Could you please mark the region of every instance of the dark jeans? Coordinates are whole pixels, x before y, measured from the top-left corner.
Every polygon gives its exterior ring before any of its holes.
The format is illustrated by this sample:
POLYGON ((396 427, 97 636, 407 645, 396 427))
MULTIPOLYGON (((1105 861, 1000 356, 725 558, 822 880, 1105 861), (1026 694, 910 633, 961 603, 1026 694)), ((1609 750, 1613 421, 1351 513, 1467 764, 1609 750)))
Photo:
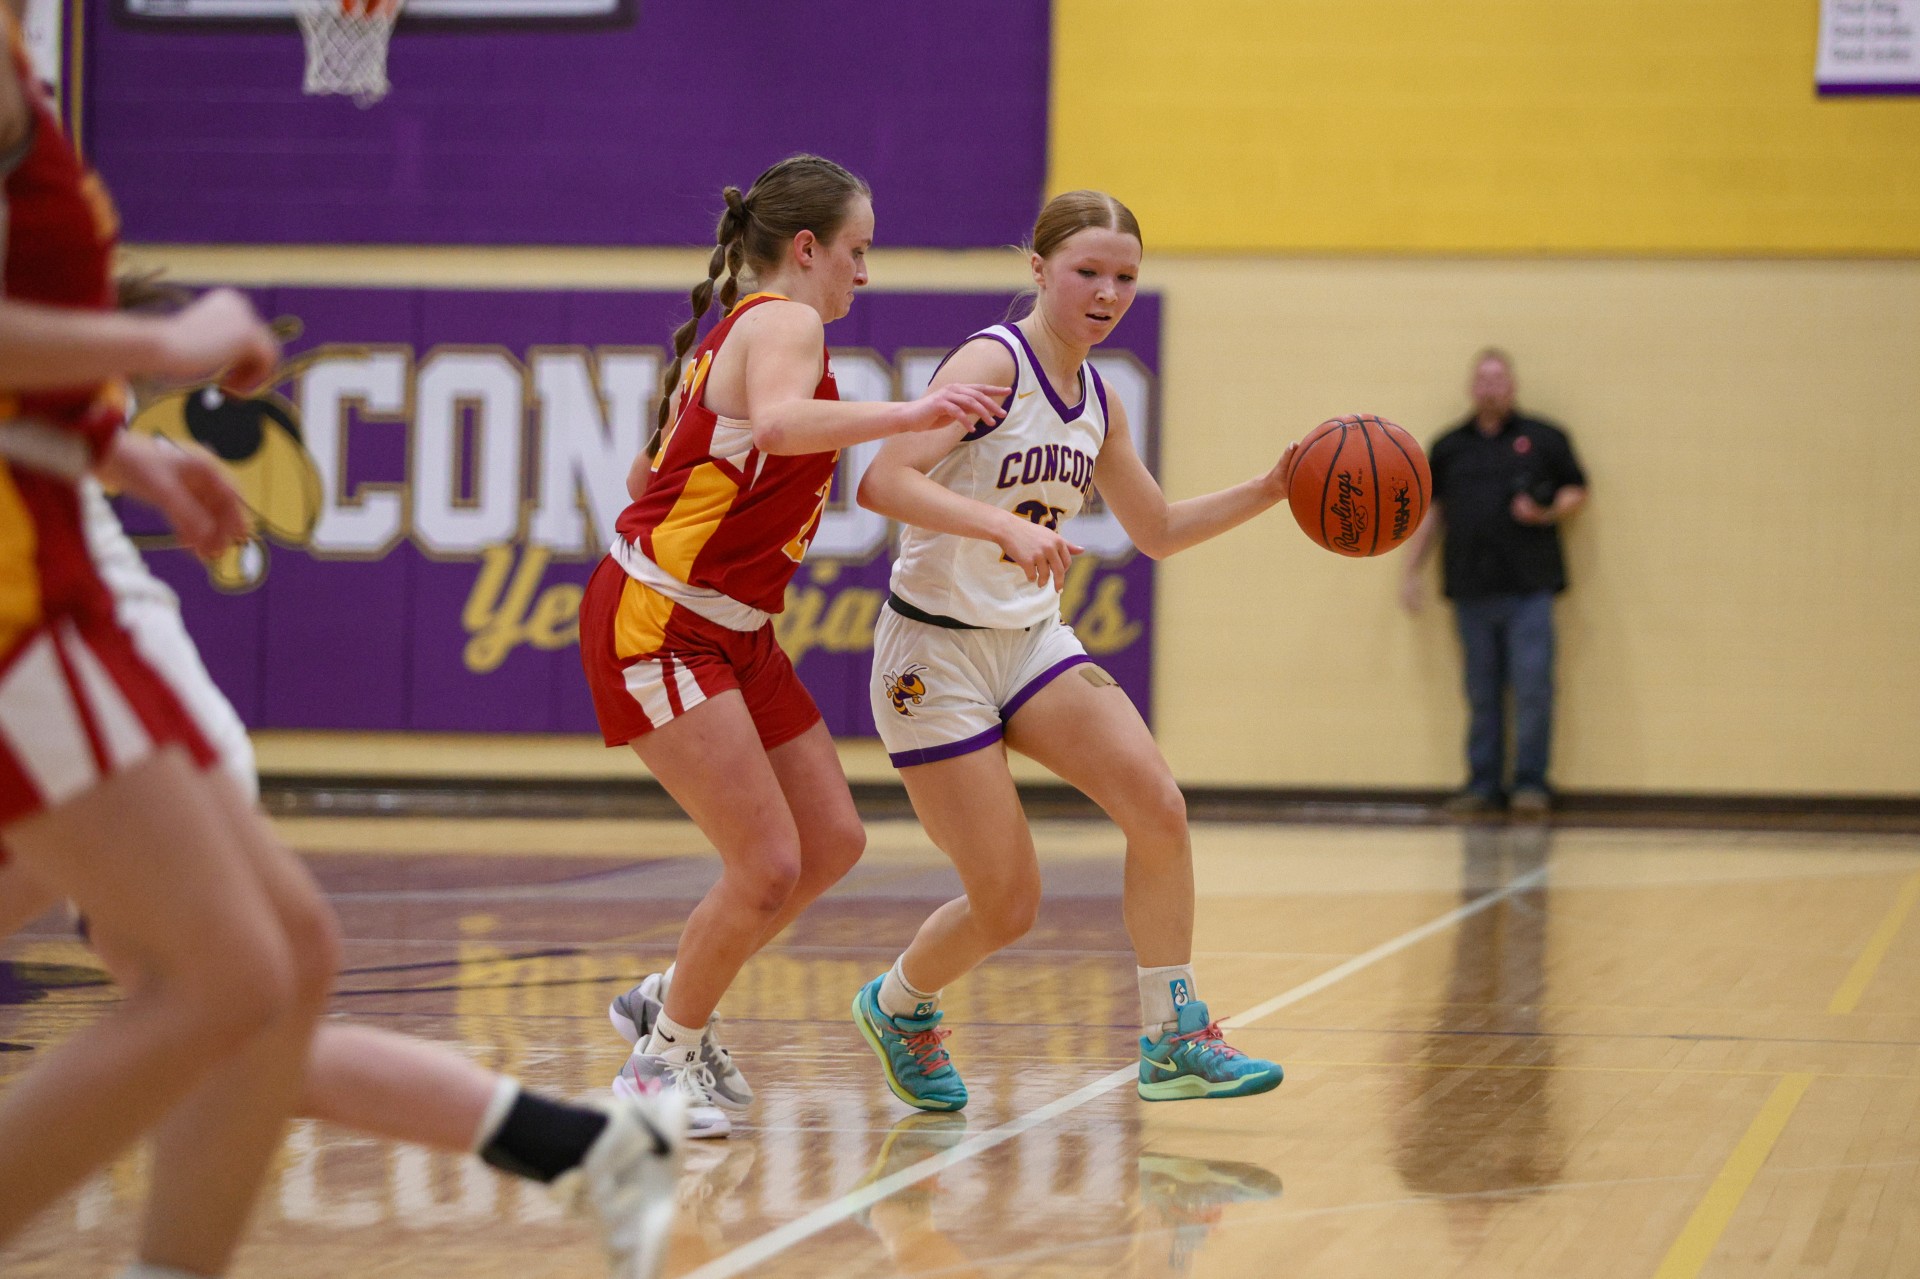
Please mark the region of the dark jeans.
POLYGON ((1513 692, 1515 728, 1514 789, 1546 789, 1552 719, 1554 644, 1552 592, 1453 600, 1465 661, 1465 684, 1470 713, 1467 749, 1471 790, 1496 800, 1505 792, 1506 692, 1510 683, 1513 692))

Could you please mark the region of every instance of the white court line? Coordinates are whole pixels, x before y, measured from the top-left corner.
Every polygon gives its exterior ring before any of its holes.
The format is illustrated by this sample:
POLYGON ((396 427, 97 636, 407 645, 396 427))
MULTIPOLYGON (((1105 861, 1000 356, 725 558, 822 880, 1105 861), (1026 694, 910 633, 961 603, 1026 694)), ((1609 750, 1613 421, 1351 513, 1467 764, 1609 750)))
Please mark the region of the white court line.
MULTIPOLYGON (((681 1279, 731 1279, 901 1190, 1071 1112, 1129 1082, 1138 1081, 1138 1066, 1130 1064, 1040 1108, 825 1204, 688 1273, 681 1279)), ((1532 889, 1546 878, 1545 866, 1519 877, 1502 887, 1396 937, 1221 1023, 1231 1029, 1245 1026, 1308 997, 1518 893, 1532 889)))

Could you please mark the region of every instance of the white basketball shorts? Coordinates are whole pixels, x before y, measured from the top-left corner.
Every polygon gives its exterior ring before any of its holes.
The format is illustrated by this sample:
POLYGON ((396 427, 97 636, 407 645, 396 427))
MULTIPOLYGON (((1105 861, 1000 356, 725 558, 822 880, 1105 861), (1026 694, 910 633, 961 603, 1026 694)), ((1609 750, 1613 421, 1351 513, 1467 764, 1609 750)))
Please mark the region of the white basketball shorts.
POLYGON ((983 749, 1002 739, 1005 724, 1021 706, 1062 673, 1092 660, 1069 625, 1054 618, 1024 629, 956 629, 919 621, 884 606, 876 627, 870 697, 878 732, 896 768, 930 763, 983 749))

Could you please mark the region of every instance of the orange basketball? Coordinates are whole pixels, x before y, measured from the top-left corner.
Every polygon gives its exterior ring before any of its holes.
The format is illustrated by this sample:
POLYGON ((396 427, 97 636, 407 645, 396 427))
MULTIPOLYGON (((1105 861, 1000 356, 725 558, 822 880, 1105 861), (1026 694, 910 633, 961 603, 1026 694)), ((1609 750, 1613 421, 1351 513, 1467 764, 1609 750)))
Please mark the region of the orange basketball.
POLYGON ((1364 557, 1387 553, 1413 533, 1427 512, 1432 489, 1431 475, 1422 448, 1407 431, 1374 415, 1347 415, 1324 422, 1301 441, 1289 485, 1289 504, 1296 520, 1312 541, 1341 555, 1364 557))

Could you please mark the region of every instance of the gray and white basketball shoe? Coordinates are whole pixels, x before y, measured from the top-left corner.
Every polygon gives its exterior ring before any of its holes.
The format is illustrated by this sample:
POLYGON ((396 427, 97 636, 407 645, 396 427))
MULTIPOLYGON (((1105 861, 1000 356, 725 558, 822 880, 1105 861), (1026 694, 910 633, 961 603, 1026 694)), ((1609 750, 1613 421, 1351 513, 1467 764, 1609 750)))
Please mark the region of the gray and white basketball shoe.
POLYGON ((697 1046, 669 1055, 631 1053, 612 1086, 615 1095, 626 1098, 645 1098, 661 1092, 676 1093, 685 1107, 688 1137, 694 1139, 724 1138, 730 1133, 731 1124, 726 1112, 717 1106, 713 1093, 713 1076, 701 1058, 697 1046))
POLYGON ((551 1188, 554 1196, 573 1210, 592 1213, 599 1220, 614 1279, 655 1279, 666 1256, 678 1199, 687 1128, 686 1106, 679 1092, 662 1089, 642 1097, 620 1096, 604 1108, 608 1122, 580 1165, 556 1180, 551 1188))
MULTIPOLYGON (((722 1108, 737 1112, 747 1110, 754 1098, 754 1091, 732 1060, 729 1052, 718 1040, 717 1030, 720 1019, 717 1013, 708 1019, 701 1038, 701 1056, 713 1077, 712 1098, 722 1108)), ((664 1008, 660 990, 665 974, 656 973, 649 975, 628 992, 614 999, 609 1007, 609 1018, 627 1044, 637 1046, 651 1034, 654 1022, 664 1008)))

